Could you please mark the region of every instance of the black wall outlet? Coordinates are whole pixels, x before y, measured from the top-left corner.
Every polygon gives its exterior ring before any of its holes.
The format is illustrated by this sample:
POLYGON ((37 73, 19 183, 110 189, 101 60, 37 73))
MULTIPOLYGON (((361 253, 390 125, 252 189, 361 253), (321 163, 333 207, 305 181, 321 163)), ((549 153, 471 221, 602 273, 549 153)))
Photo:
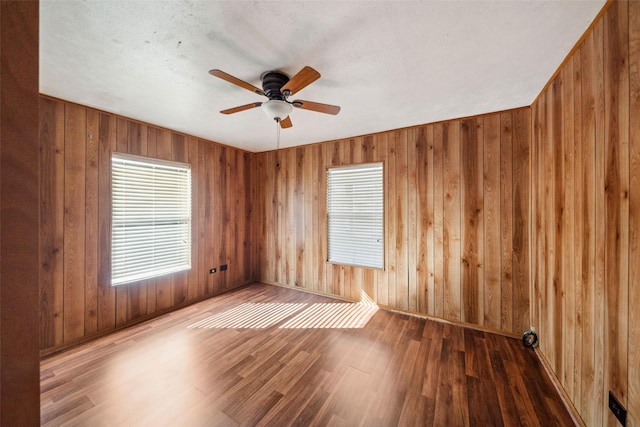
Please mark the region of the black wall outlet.
POLYGON ((619 402, 611 391, 609 391, 609 408, 620 422, 623 427, 626 426, 626 422, 627 410, 619 402))
POLYGON ((228 267, 227 264, 224 264, 220 266, 220 271, 224 271, 227 270, 228 267))
POLYGON ((217 269, 215 268, 211 268, 209 271, 210 274, 216 273, 217 271, 217 269))

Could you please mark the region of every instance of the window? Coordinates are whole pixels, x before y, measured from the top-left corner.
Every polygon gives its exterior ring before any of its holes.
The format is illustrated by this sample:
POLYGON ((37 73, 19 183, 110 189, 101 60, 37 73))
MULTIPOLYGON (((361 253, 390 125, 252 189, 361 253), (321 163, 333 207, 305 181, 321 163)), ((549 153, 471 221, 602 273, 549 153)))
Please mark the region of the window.
POLYGON ((191 268, 191 173, 189 165, 129 155, 112 154, 112 234, 111 249, 112 261, 111 282, 113 286, 142 280, 191 268))
POLYGON ((383 268, 384 261, 383 254, 383 217, 384 213, 383 192, 383 163, 373 163, 351 166, 330 168, 327 172, 328 253, 328 261, 338 263, 377 268, 383 268))

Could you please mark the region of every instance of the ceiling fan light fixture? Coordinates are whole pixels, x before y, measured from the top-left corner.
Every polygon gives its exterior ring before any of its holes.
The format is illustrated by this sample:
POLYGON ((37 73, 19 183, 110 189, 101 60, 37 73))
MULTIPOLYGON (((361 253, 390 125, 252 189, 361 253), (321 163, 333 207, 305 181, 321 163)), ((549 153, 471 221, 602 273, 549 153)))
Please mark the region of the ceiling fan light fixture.
POLYGON ((287 117, 291 112, 293 108, 290 104, 284 101, 280 100, 270 100, 261 104, 262 109, 268 117, 279 122, 281 120, 287 117))

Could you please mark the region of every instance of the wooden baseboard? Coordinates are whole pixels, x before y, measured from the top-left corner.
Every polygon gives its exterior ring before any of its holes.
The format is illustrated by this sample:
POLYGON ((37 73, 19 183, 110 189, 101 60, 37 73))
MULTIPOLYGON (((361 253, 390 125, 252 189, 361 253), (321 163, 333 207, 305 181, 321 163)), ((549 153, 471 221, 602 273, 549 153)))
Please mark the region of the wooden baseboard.
POLYGON ((574 422, 576 426, 585 427, 585 424, 571 400, 561 384, 561 383, 551 368, 543 353, 536 347, 534 350, 540 362, 551 381, 566 408, 574 422))
MULTIPOLYGON (((442 323, 459 326, 475 330, 513 338, 520 339, 520 335, 492 329, 473 324, 445 319, 440 317, 425 314, 402 310, 383 305, 375 304, 381 309, 392 312, 435 321, 442 323)), ((309 293, 347 302, 358 302, 358 301, 330 294, 298 287, 290 286, 268 281, 259 280, 257 282, 266 284, 309 293)))

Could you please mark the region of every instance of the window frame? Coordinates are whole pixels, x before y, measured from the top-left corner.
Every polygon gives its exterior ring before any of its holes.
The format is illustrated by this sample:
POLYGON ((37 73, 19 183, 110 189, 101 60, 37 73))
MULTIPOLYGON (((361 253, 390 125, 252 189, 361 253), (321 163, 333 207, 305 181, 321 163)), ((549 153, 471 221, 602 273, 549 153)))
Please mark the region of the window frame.
MULTIPOLYGON (((191 164, 183 162, 173 161, 113 151, 110 157, 110 212, 109 257, 109 286, 114 287, 133 284, 147 280, 177 273, 191 270, 193 266, 193 255, 192 251, 193 241, 193 180, 191 164), (187 231, 182 234, 189 237, 184 247, 187 253, 186 261, 171 268, 165 268, 154 274, 152 270, 148 270, 148 274, 138 274, 134 275, 130 273, 114 281, 114 228, 120 228, 115 226, 115 213, 116 205, 114 202, 114 160, 127 161, 134 163, 139 163, 151 169, 155 167, 176 169, 185 171, 187 178, 188 195, 186 195, 188 207, 188 214, 187 231)), ((180 221, 176 219, 176 225, 180 221)))
POLYGON ((330 166, 325 169, 326 178, 325 176, 326 187, 325 192, 326 228, 326 235, 327 241, 325 261, 330 264, 358 267, 384 271, 386 268, 386 222, 387 218, 386 211, 386 169, 384 160, 375 162, 367 162, 330 166), (342 168, 351 168, 355 169, 369 165, 380 165, 381 169, 381 197, 382 201, 381 220, 381 245, 380 266, 374 266, 363 264, 353 263, 330 259, 330 230, 329 193, 330 189, 329 187, 330 171, 342 168))

